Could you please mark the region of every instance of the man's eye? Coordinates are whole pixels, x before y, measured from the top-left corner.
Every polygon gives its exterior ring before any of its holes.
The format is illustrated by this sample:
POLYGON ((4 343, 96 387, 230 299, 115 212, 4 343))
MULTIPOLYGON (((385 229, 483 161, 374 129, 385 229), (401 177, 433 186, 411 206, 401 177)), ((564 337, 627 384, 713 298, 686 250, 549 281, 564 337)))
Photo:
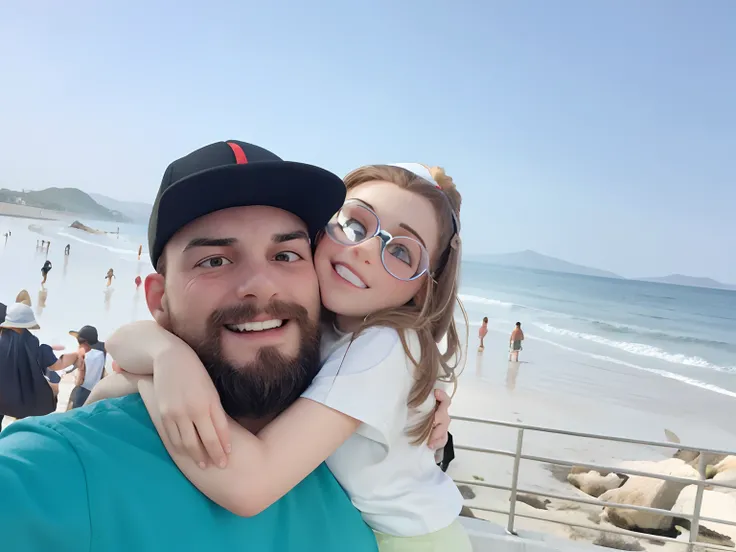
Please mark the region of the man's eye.
POLYGON ((281 252, 275 255, 274 258, 275 261, 286 262, 290 263, 302 259, 300 255, 294 252, 288 251, 284 252, 281 252))
POLYGON ((215 268, 227 265, 232 263, 227 259, 223 257, 211 257, 197 264, 198 267, 209 268, 215 268))

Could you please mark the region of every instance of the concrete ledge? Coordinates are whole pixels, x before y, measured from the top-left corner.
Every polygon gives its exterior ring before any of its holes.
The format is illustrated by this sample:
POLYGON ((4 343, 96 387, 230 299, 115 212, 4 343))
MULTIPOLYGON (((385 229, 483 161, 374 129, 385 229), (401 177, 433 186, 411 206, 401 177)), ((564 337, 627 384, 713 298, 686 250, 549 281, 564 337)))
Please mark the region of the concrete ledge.
POLYGON ((460 522, 466 530, 471 540, 474 552, 545 552, 554 551, 577 552, 599 552, 606 549, 592 544, 576 542, 544 534, 527 531, 519 531, 519 536, 510 535, 506 532, 505 528, 484 519, 460 517, 460 522))

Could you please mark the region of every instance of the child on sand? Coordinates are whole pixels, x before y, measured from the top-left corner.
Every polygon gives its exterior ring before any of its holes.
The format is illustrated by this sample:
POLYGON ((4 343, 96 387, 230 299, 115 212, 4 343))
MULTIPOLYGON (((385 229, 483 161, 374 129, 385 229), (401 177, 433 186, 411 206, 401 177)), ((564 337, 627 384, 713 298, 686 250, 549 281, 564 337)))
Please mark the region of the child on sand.
MULTIPOLYGON (((440 168, 413 164, 365 166, 346 175, 347 200, 325 229, 313 255, 324 307, 330 311, 322 336, 322 369, 301 398, 256 435, 228 421, 208 373, 195 357, 178 355, 188 346, 153 322, 138 322, 121 328, 107 341, 108 349, 123 370, 139 374, 155 374, 153 382, 146 377, 136 383, 166 448, 183 473, 210 499, 239 515, 254 516, 276 501, 325 460, 375 533, 380 550, 471 551, 471 544, 458 519, 463 500, 451 478, 438 468, 427 440, 433 427, 437 381, 454 382, 462 351, 454 318, 461 253, 459 214, 461 199, 451 178, 440 168), (206 469, 207 454, 221 469, 206 469), (167 355, 155 355, 165 344, 167 355)), ((201 263, 203 272, 230 269, 229 247, 206 247, 201 263)), ((253 316, 239 324, 222 326, 222 331, 271 331, 285 324, 283 320, 252 321, 253 316)), ((296 262, 303 256, 284 250, 284 262, 296 262)), ((98 392, 93 400, 107 395, 98 392)))
POLYGON ((484 316, 481 327, 479 329, 479 333, 480 345, 478 351, 480 352, 484 350, 484 338, 488 332, 487 323, 488 325, 488 318, 484 316))

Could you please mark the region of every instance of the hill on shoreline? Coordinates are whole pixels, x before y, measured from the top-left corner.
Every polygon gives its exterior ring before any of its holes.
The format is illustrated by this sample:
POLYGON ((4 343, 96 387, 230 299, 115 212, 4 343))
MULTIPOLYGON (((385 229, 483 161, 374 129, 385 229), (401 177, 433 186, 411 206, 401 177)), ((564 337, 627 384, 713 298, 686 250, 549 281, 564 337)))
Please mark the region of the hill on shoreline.
POLYGON ((466 255, 466 260, 493 264, 497 265, 565 273, 600 277, 622 279, 620 275, 610 272, 572 263, 530 250, 525 251, 503 254, 466 255))
POLYGON ((147 224, 152 210, 152 205, 142 202, 124 201, 118 200, 102 194, 90 193, 89 195, 99 204, 111 210, 120 212, 125 216, 129 218, 134 222, 147 224))
POLYGON ((529 250, 504 254, 496 254, 466 255, 463 260, 502 266, 589 276, 675 285, 736 291, 736 285, 726 284, 710 278, 688 276, 679 274, 675 274, 661 277, 625 278, 612 272, 576 264, 529 250))
POLYGON ((76 188, 60 188, 52 187, 43 190, 19 192, 7 189, 0 189, 0 202, 24 205, 32 207, 76 215, 83 215, 97 220, 112 221, 125 223, 133 220, 117 210, 113 210, 101 205, 86 193, 76 188))

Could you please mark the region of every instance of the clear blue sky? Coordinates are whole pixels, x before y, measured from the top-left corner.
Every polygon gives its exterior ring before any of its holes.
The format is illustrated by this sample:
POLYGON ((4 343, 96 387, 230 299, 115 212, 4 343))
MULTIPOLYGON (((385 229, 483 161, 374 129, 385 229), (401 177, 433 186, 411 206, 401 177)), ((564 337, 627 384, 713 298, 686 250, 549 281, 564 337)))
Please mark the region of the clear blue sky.
POLYGON ((499 1, 449 2, 403 0, 282 2, 220 1, 43 1, 0 3, 0 186, 15 188, 73 186, 123 199, 151 201, 167 162, 213 140, 237 138, 266 146, 285 158, 316 163, 342 176, 353 167, 375 162, 415 161, 446 166, 464 195, 463 220, 466 253, 505 252, 527 248, 634 277, 678 272, 736 282, 736 4, 733 0, 499 1))

